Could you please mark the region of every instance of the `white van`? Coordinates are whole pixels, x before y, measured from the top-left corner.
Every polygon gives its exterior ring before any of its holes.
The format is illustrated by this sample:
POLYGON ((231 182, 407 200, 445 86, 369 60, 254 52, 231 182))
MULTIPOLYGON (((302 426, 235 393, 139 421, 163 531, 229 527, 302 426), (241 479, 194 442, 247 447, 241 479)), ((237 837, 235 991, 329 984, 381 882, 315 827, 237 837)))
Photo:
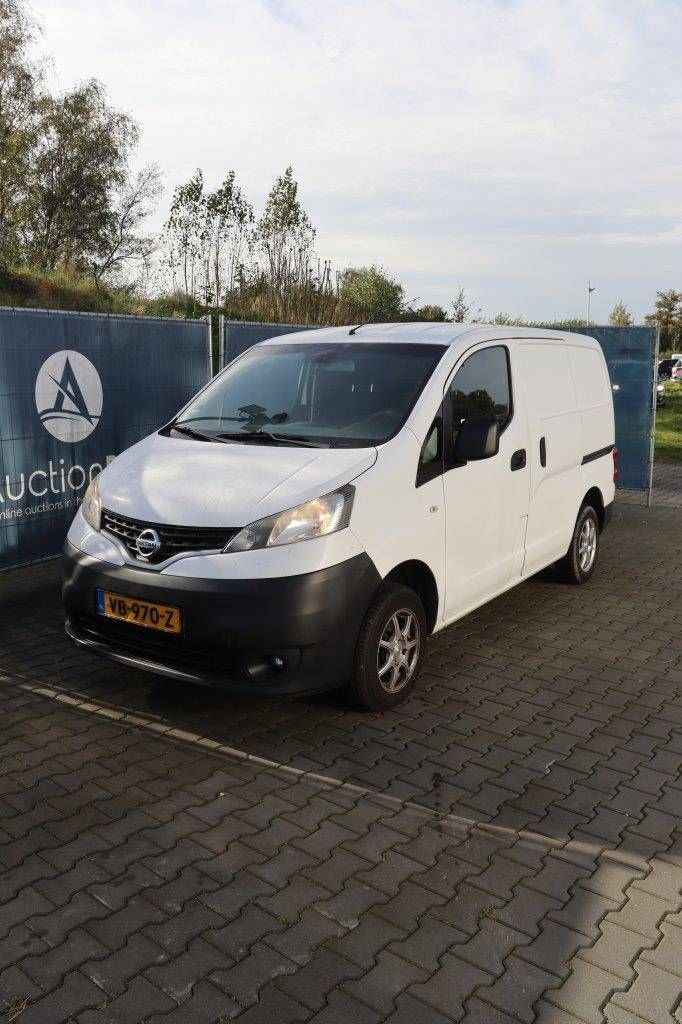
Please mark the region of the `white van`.
POLYGON ((171 422, 115 459, 89 487, 65 545, 63 596, 67 612, 66 630, 76 643, 126 664, 185 681, 218 684, 235 690, 286 695, 350 685, 360 703, 371 710, 392 707, 410 694, 421 668, 427 637, 554 562, 570 583, 584 583, 594 572, 600 535, 610 516, 617 474, 612 397, 606 362, 595 339, 570 333, 476 325, 418 323, 335 328, 286 335, 256 345, 225 368, 171 422))

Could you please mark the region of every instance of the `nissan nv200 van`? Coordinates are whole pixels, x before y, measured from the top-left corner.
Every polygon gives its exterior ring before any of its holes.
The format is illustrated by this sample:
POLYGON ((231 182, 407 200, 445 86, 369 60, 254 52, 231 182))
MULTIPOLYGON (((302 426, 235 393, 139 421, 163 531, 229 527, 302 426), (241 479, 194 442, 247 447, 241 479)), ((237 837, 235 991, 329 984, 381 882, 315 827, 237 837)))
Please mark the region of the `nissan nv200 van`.
POLYGON ((287 695, 334 688, 349 683, 360 705, 374 710, 395 706, 412 691, 421 668, 428 636, 555 562, 567 582, 584 584, 595 571, 600 537, 613 507, 616 471, 612 393, 605 359, 595 339, 573 333, 476 325, 419 323, 322 329, 278 337, 256 345, 228 365, 169 423, 116 458, 90 485, 67 536, 62 585, 68 634, 77 644, 128 665, 187 682, 215 684, 240 691, 287 695))

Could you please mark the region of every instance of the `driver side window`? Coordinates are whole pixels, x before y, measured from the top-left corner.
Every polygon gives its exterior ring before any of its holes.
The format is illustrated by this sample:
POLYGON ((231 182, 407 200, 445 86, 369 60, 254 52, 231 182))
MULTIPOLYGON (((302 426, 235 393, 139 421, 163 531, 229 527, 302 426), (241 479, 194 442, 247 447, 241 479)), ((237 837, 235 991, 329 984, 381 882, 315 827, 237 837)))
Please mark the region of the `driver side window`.
POLYGON ((511 412, 511 394, 509 368, 507 350, 502 346, 496 346, 478 351, 469 357, 456 373, 447 392, 446 399, 451 411, 452 435, 452 444, 456 443, 462 422, 467 419, 496 418, 500 424, 500 430, 504 429, 510 418, 511 412))

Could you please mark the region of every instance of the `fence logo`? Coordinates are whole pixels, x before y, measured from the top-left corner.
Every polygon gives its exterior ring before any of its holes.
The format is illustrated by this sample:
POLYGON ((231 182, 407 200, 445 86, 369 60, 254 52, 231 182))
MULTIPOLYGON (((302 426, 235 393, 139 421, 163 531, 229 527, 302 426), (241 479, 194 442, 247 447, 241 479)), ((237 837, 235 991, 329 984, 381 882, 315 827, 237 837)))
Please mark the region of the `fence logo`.
POLYGON ((73 350, 63 350, 50 356, 42 365, 37 376, 35 388, 35 399, 37 411, 46 430, 59 440, 72 443, 85 439, 95 430, 101 417, 103 402, 103 392, 100 377, 94 365, 82 354, 73 350))

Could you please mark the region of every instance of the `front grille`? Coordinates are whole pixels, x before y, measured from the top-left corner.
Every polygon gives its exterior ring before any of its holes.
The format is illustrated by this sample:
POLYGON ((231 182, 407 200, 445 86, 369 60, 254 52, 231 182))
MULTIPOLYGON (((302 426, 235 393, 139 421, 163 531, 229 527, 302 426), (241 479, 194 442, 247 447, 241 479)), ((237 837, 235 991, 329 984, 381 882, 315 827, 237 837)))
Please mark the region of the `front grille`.
POLYGON ((241 677, 239 655, 224 648, 192 645, 183 636, 159 632, 125 622, 120 622, 101 616, 79 614, 71 614, 71 620, 79 635, 86 639, 107 644, 113 652, 144 658, 159 664, 190 672, 202 669, 202 674, 221 673, 236 677, 241 677))
POLYGON ((214 528, 175 526, 134 519, 102 509, 102 529, 122 541, 131 556, 146 563, 160 562, 179 553, 206 551, 221 551, 239 530, 235 528, 214 528), (141 558, 135 544, 142 531, 153 529, 158 534, 161 544, 160 549, 150 557, 141 558))

